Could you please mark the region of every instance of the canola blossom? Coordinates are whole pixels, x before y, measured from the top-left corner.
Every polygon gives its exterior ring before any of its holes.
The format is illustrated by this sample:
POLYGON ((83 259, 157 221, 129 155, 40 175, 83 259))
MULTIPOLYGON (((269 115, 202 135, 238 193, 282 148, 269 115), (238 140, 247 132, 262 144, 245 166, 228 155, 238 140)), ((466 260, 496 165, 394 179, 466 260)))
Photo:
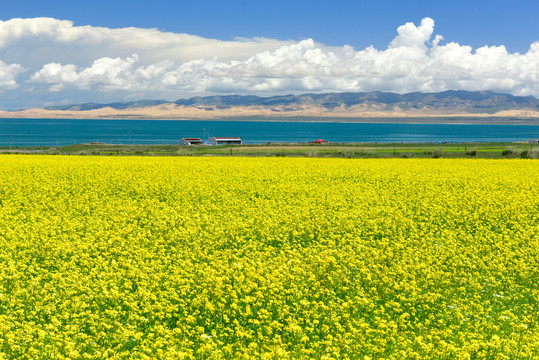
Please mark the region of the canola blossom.
POLYGON ((419 159, 228 158, 23 156, 0 156, 0 359, 533 359, 539 357, 539 163, 533 160, 419 159))

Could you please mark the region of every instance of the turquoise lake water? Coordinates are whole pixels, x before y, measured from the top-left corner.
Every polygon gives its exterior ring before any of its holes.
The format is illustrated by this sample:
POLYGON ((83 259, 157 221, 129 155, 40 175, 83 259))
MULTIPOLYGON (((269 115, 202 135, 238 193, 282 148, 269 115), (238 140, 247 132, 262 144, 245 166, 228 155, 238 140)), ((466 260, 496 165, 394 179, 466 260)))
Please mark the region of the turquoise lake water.
POLYGON ((502 142, 523 141, 539 137, 539 125, 470 125, 420 124, 360 123, 304 122, 236 121, 110 120, 34 119, 0 119, 0 146, 9 146, 11 138, 11 146, 59 146, 79 143, 102 142, 113 144, 177 144, 179 139, 186 137, 233 136, 241 137, 244 143, 250 144, 307 142, 321 138, 328 141, 349 143, 360 142, 424 143, 455 142, 502 142))

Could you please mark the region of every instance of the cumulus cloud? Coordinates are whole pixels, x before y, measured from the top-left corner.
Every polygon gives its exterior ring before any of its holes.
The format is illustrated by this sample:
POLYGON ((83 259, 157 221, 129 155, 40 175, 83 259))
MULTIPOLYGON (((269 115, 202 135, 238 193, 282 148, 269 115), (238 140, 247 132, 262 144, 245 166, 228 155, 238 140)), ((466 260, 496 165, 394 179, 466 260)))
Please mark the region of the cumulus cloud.
POLYGON ((216 56, 223 60, 244 59, 262 51, 275 49, 292 42, 261 38, 246 39, 239 38, 228 41, 209 39, 194 35, 165 32, 155 29, 145 29, 132 27, 115 29, 102 27, 84 26, 74 26, 72 21, 49 18, 33 18, 29 19, 13 19, 0 22, 0 56, 4 61, 17 62, 29 67, 37 66, 49 62, 73 63, 86 66, 96 59, 104 57, 127 57, 134 53, 138 54, 140 62, 147 65, 167 59, 178 63, 198 59, 208 59, 216 56))
POLYGON ((411 22, 401 26, 397 30, 398 36, 390 43, 390 47, 419 47, 424 48, 427 42, 431 37, 434 30, 434 20, 430 18, 424 18, 421 22, 420 26, 417 27, 411 22))
POLYGON ((43 82, 52 84, 51 90, 62 90, 66 84, 76 84, 78 88, 89 90, 95 85, 102 89, 121 89, 128 90, 134 87, 133 81, 135 80, 134 72, 137 70, 133 68, 138 59, 138 55, 134 55, 125 59, 119 58, 102 58, 95 61, 91 66, 79 71, 76 66, 72 64, 64 65, 57 63, 46 64, 43 68, 32 76, 31 80, 35 82, 43 82))
MULTIPOLYGON (((39 27, 30 27, 31 21, 18 20, 11 24, 10 37, 4 34, 7 22, 0 24, 0 48, 12 46, 13 39, 28 39, 38 36, 61 43, 80 44, 121 43, 122 50, 134 50, 125 56, 111 50, 111 55, 93 57, 91 62, 50 61, 33 70, 27 80, 28 84, 45 84, 50 91, 89 90, 100 92, 120 91, 147 94, 154 92, 159 94, 252 93, 259 94, 296 92, 363 91, 427 92, 451 89, 504 91, 520 95, 539 95, 539 42, 533 43, 526 54, 509 53, 504 46, 486 46, 476 49, 453 42, 443 44, 443 36, 434 34, 434 20, 425 17, 418 26, 408 23, 399 27, 396 36, 385 49, 380 50, 371 46, 358 51, 349 46, 327 48, 310 39, 294 43, 260 42, 249 40, 226 42, 204 39, 189 35, 165 33, 149 29, 113 29, 86 27, 74 27, 72 23, 49 19, 40 19, 39 27), (237 50, 243 46, 250 51, 229 52, 235 45, 237 50), (149 50, 142 48, 151 43, 154 38, 154 43, 149 50), (211 44, 220 44, 211 52, 211 44), (137 46, 137 38, 145 46, 137 46), (176 52, 183 54, 171 56, 176 52), (156 54, 149 56, 156 49, 156 54)), ((11 81, 15 79, 21 69, 13 67, 11 81)), ((7 65, 0 63, 0 77, 7 65)))
POLYGON ((397 36, 384 51, 370 47, 358 52, 348 46, 329 51, 321 48, 312 40, 305 40, 295 44, 283 46, 273 51, 263 51, 244 60, 223 61, 216 58, 193 60, 176 65, 171 62, 162 62, 147 66, 136 66, 137 56, 121 59, 104 58, 95 61, 90 67, 74 71, 73 65, 65 65, 65 78, 48 68, 60 69, 57 64, 49 64, 33 76, 33 81, 41 81, 56 86, 60 83, 85 88, 92 86, 104 89, 180 89, 187 92, 260 92, 311 91, 358 91, 387 90, 400 92, 417 91, 440 91, 448 89, 460 89, 477 90, 490 89, 521 94, 539 94, 539 42, 533 44, 525 55, 508 53, 505 47, 483 47, 476 50, 453 42, 445 45, 439 44, 442 39, 439 35, 429 44, 434 28, 434 21, 426 17, 418 27, 410 23, 399 27, 397 36))
POLYGON ((17 76, 21 73, 25 71, 25 70, 21 65, 17 64, 9 64, 9 65, 4 62, 0 60, 0 87, 6 89, 14 89, 19 86, 16 80, 17 76))

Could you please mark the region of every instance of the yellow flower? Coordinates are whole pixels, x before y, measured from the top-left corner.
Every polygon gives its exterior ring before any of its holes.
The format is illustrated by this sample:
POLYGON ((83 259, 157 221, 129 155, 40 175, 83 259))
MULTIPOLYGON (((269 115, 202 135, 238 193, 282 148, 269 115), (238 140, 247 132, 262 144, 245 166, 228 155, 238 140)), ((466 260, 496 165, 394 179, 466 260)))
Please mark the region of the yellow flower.
POLYGON ((0 155, 0 358, 80 358, 95 359, 144 358, 283 359, 468 358, 531 358, 539 352, 536 274, 539 244, 538 211, 539 166, 532 160, 376 159, 372 160, 293 158, 76 157, 0 155))

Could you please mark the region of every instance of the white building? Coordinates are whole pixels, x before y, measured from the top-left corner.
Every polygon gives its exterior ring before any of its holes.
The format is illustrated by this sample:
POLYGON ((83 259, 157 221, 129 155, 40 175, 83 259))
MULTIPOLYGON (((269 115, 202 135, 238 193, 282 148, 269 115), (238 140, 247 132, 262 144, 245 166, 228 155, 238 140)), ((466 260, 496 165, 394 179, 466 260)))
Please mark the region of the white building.
POLYGON ((210 137, 208 142, 212 145, 240 145, 243 143, 242 142, 241 138, 237 137, 210 137))

